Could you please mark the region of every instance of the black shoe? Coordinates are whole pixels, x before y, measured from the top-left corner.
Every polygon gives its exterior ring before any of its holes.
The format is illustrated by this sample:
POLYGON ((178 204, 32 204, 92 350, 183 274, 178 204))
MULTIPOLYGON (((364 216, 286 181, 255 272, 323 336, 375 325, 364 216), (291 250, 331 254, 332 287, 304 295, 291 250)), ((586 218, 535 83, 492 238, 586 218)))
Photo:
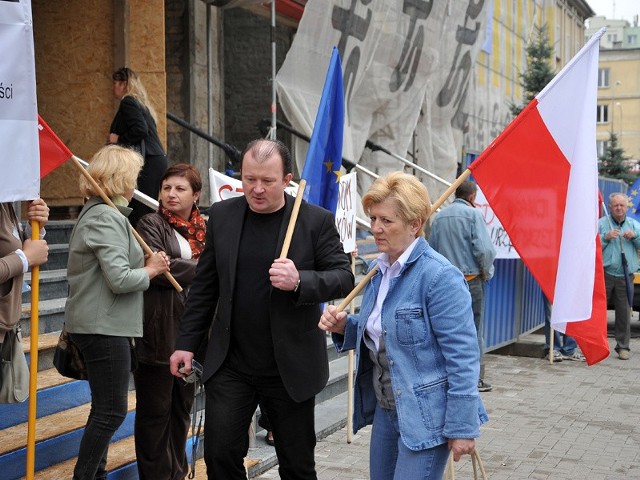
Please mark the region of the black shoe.
POLYGON ((271 446, 274 446, 275 444, 272 431, 267 431, 265 438, 266 443, 271 446))
POLYGON ((492 391, 492 385, 489 384, 480 379, 478 383, 478 391, 481 392, 488 392, 492 391))

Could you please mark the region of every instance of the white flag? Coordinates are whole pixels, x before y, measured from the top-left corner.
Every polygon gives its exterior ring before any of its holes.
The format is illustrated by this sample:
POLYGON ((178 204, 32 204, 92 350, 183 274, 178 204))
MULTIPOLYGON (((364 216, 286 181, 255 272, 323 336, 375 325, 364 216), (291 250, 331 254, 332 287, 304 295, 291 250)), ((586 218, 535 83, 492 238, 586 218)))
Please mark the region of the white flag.
POLYGON ((30 0, 10 1, 0 0, 0 44, 2 51, 0 62, 0 143, 2 174, 0 178, 0 202, 25 200, 37 198, 40 190, 40 169, 39 152, 33 29, 30 0))

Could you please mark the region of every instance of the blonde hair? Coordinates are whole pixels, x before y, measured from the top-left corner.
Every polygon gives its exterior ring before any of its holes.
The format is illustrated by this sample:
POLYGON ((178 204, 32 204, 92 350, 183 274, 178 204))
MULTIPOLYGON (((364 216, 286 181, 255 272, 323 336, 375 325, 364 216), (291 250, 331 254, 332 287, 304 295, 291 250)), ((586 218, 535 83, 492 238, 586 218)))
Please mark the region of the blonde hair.
MULTIPOLYGON (((401 172, 397 171, 378 178, 371 186, 366 194, 362 197, 362 204, 364 210, 368 215, 372 206, 383 202, 388 199, 392 199, 396 201, 398 208, 398 213, 403 220, 408 223, 415 220, 419 220, 422 226, 430 215, 431 209, 431 204, 427 188, 414 176, 401 172)), ((419 228, 416 236, 424 235, 421 227, 419 228)))
MULTIPOLYGON (((96 182, 109 197, 113 197, 118 195, 122 195, 136 187, 137 177, 143 165, 143 159, 141 155, 133 150, 116 145, 107 145, 99 150, 93 157, 87 169, 96 182)), ((87 197, 100 195, 82 174, 79 183, 80 190, 83 195, 87 197)))
POLYGON ((157 118, 156 113, 149 100, 146 90, 138 76, 134 71, 127 67, 123 67, 112 74, 112 78, 116 81, 122 81, 126 82, 124 92, 124 96, 131 96, 137 100, 148 110, 155 122, 157 122, 157 118))

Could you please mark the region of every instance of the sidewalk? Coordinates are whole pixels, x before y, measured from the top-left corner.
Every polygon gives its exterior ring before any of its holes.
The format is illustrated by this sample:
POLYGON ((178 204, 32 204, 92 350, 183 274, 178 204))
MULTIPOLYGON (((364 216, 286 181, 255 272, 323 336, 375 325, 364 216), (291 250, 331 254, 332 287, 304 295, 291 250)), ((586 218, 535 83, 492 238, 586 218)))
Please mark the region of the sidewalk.
MULTIPOLYGON (((483 426, 477 445, 490 480, 550 479, 559 480, 601 480, 640 479, 640 337, 640 323, 635 312, 632 317, 631 360, 619 361, 613 350, 615 342, 609 338, 612 353, 609 358, 592 367, 587 367, 586 363, 566 361, 552 365, 541 359, 486 354, 487 381, 493 385, 493 391, 481 394, 491 420, 483 426)), ((318 480, 368 480, 368 451, 370 427, 356 434, 351 444, 346 444, 346 432, 344 428, 317 443, 316 456, 318 480)), ((462 479, 473 478, 470 457, 464 457, 456 469, 456 477, 462 479)), ((276 466, 257 479, 278 479, 276 466)), ((613 312, 609 312, 609 327, 612 328, 613 312)))

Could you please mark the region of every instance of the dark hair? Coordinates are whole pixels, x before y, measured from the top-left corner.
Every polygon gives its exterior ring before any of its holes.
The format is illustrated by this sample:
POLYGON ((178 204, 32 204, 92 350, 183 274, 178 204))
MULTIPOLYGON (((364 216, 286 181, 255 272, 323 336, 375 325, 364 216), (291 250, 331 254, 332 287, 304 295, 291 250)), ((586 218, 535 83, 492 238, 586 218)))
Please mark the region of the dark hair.
POLYGON ((283 175, 286 175, 292 172, 292 160, 290 151, 284 143, 278 140, 264 139, 257 139, 248 143, 244 150, 242 151, 240 159, 240 171, 242 171, 242 164, 246 154, 252 152, 256 161, 260 163, 269 159, 275 154, 277 154, 281 157, 283 165, 283 175))
POLYGON ((192 165, 184 163, 179 163, 171 166, 167 169, 160 182, 161 185, 167 178, 175 176, 186 178, 190 185, 194 193, 200 192, 202 188, 202 184, 201 177, 197 169, 192 165))
POLYGON ((460 184, 457 188, 455 192, 455 197, 458 198, 468 199, 469 196, 477 192, 477 186, 473 181, 466 180, 460 184))
POLYGON ((115 71, 112 75, 112 79, 115 81, 123 81, 128 82, 130 78, 138 78, 134 71, 129 68, 125 66, 115 71))

